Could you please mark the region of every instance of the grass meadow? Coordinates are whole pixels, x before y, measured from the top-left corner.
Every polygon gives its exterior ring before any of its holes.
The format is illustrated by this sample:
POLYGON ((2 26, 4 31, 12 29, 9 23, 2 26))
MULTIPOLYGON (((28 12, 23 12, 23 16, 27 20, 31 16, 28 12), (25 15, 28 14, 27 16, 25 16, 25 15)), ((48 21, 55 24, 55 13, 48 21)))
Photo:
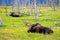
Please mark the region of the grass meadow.
MULTIPOLYGON (((0 17, 1 17, 3 22, 4 22, 5 25, 4 26, 0 26, 0 40, 60 40, 60 27, 59 29, 60 25, 60 8, 56 8, 56 12, 55 10, 54 12, 52 8, 36 8, 39 10, 37 10, 39 15, 39 19, 37 20, 35 20, 35 15, 31 16, 25 15, 22 16, 17 18, 9 16, 7 16, 6 17, 6 12, 4 11, 6 11, 4 7, 0 7, 0 17), (44 26, 47 27, 51 28, 54 32, 53 34, 46 35, 38 33, 28 33, 27 31, 29 27, 26 26, 24 22, 27 22, 32 24, 37 23, 39 23, 44 26), (57 24, 58 25, 55 24, 56 22, 57 24)), ((26 13, 24 14, 29 14, 30 13, 29 9, 30 11, 29 7, 28 9, 23 9, 25 8, 21 9, 20 8, 20 12, 24 12, 26 13), (26 10, 28 12, 25 12, 26 10)), ((11 11, 11 9, 12 8, 8 7, 8 13, 10 16, 11 11)), ((32 14, 34 14, 34 10, 32 8, 32 14)))

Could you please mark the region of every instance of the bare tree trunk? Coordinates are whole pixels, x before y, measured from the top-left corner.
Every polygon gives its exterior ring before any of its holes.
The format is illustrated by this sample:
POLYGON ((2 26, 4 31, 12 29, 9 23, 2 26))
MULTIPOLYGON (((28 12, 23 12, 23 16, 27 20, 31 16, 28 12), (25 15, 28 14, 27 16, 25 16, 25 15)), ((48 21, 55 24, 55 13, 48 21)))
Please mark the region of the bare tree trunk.
POLYGON ((17 7, 19 13, 20 11, 20 0, 17 0, 18 5, 17 3, 18 7, 17 5, 18 9, 17 7))
POLYGON ((4 6, 4 4, 5 0, 2 0, 2 6, 4 6))
POLYGON ((7 17, 8 15, 8 11, 7 8, 8 10, 7 5, 8 0, 6 0, 6 4, 5 2, 4 4, 5 0, 2 0, 2 6, 5 6, 5 12, 7 17))
POLYGON ((19 8, 20 4, 19 2, 21 1, 17 0, 14 0, 12 8, 13 13, 14 12, 18 12, 16 13, 20 12, 20 6, 19 8))
MULTIPOLYGON (((5 0, 2 0, 2 6, 4 6, 6 11, 4 12, 6 12, 6 16, 8 16, 7 5, 5 2, 4 4, 5 0)), ((5 1, 9 2, 7 0, 5 1)))
POLYGON ((36 21, 38 19, 38 15, 37 10, 36 0, 34 0, 34 5, 35 17, 36 21))
POLYGON ((0 19, 0 26, 4 26, 4 24, 1 18, 0 19))
POLYGON ((6 16, 8 16, 8 11, 7 4, 5 8, 6 12, 6 16))
MULTIPOLYGON (((25 0, 25 10, 27 7, 27 1, 29 0, 25 0)), ((26 9, 25 14, 27 14, 27 10, 26 9)))
POLYGON ((29 4, 30 12, 30 17, 32 14, 32 4, 30 2, 30 0, 29 0, 29 4))
POLYGON ((51 3, 53 4, 51 4, 54 11, 55 11, 55 4, 54 0, 51 0, 51 3))
MULTIPOLYGON (((22 10, 24 7, 24 5, 22 1, 22 10)), ((21 0, 23 1, 25 0, 21 0)))
MULTIPOLYGON (((7 17, 8 15, 8 8, 7 7, 8 5, 7 4, 9 3, 5 4, 6 14, 7 17)), ((8 0, 7 1, 8 3, 8 0)))
POLYGON ((48 6, 48 0, 46 2, 46 9, 48 6))
POLYGON ((60 7, 60 0, 59 1, 59 9, 60 7))

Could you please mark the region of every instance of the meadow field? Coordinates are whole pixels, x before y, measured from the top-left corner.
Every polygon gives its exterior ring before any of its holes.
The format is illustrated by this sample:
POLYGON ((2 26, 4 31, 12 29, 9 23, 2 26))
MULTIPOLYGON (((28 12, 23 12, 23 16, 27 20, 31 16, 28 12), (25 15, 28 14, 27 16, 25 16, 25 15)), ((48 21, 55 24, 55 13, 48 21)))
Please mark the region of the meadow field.
MULTIPOLYGON (((37 20, 35 20, 35 15, 31 16, 25 15, 22 16, 17 18, 9 16, 7 16, 6 15, 5 8, 4 7, 0 7, 0 18, 2 18, 2 22, 3 21, 5 25, 4 26, 0 26, 0 40, 60 40, 60 8, 56 8, 56 12, 55 10, 54 12, 52 8, 38 8, 39 19, 37 20), (28 33, 27 31, 29 27, 28 28, 25 24, 25 22, 31 23, 32 24, 39 23, 44 26, 47 27, 51 28, 54 32, 53 34, 43 35, 45 34, 35 33, 28 33), (41 12, 40 13, 40 11, 41 11, 41 12), (56 23, 57 23, 57 24, 56 25, 56 23)), ((20 12, 25 12, 27 10, 26 14, 29 14, 29 10, 31 9, 27 8, 29 9, 20 9, 20 12)), ((12 8, 8 7, 8 13, 10 16, 11 11, 11 9, 12 8)), ((34 11, 32 8, 32 12, 34 15, 34 11)))

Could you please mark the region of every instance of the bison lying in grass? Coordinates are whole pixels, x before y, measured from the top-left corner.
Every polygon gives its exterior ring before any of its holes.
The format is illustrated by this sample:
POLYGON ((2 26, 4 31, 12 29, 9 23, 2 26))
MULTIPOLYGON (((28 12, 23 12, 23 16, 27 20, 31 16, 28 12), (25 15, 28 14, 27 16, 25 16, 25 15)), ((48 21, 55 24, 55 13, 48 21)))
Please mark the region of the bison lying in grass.
POLYGON ((32 32, 37 33, 49 34, 54 33, 52 32, 54 31, 49 28, 42 26, 38 23, 34 24, 32 24, 28 31, 28 32, 32 32))
POLYGON ((10 16, 15 17, 19 17, 20 15, 18 13, 12 12, 10 15, 10 16))

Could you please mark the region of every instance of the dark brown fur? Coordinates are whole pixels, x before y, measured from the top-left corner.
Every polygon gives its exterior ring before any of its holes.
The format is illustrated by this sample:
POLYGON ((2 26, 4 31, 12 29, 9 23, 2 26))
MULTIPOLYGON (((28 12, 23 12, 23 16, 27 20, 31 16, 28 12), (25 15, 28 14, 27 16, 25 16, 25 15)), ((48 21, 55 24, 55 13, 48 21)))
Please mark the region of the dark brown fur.
POLYGON ((53 33, 53 31, 49 28, 42 26, 38 23, 32 25, 31 26, 28 31, 29 32, 39 33, 48 34, 53 33))
POLYGON ((10 16, 15 17, 19 17, 19 15, 14 13, 13 11, 10 15, 10 16))

